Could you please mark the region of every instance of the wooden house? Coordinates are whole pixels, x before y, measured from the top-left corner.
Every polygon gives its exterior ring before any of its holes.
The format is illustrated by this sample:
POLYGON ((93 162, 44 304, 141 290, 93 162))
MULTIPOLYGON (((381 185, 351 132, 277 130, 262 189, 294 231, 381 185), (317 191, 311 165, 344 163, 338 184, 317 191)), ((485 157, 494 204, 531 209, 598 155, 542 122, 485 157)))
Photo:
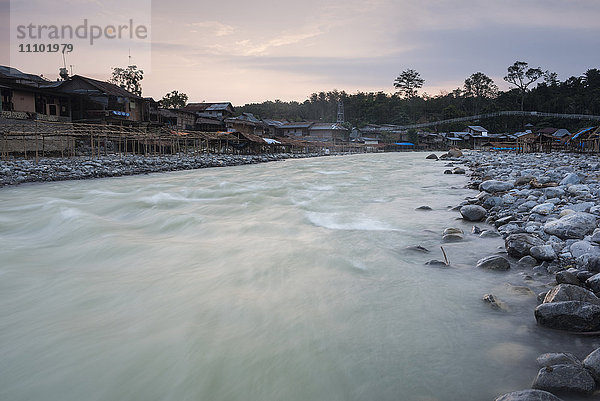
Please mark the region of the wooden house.
POLYGON ((56 121, 69 121, 71 117, 71 98, 60 91, 61 81, 50 81, 40 76, 24 73, 14 68, 4 66, 0 66, 0 109, 3 118, 11 118, 56 121))
POLYGON ((76 75, 62 82, 59 91, 72 97, 72 121, 129 125, 144 121, 144 113, 145 103, 143 98, 128 91, 115 84, 86 77, 76 75))

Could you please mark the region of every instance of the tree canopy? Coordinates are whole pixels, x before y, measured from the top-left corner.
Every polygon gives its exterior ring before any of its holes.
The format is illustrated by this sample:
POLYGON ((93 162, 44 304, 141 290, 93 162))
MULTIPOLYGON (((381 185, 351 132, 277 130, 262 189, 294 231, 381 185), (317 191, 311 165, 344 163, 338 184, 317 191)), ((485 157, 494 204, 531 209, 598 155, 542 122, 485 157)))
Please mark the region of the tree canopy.
MULTIPOLYGON (((390 94, 382 92, 357 92, 352 94, 336 90, 313 93, 303 102, 294 101, 286 102, 279 100, 250 104, 236 108, 238 112, 250 112, 260 117, 292 121, 308 120, 336 122, 337 102, 341 99, 344 103, 346 120, 359 127, 369 124, 394 124, 401 125, 441 120, 497 111, 522 109, 549 113, 586 114, 600 115, 600 69, 593 68, 580 75, 572 76, 562 81, 553 73, 542 73, 544 80, 526 85, 528 90, 524 92, 517 87, 504 91, 498 90, 492 80, 483 73, 475 73, 465 79, 465 85, 448 92, 442 92, 433 96, 415 96, 411 98, 395 93, 390 94)), ((493 132, 508 132, 522 129, 523 119, 519 117, 510 117, 506 116, 470 123, 482 125, 493 132)), ((556 120, 541 118, 530 118, 526 122, 547 126, 561 127, 573 130, 589 125, 590 121, 568 120, 556 120)), ((444 130, 459 130, 470 124, 462 123, 437 127, 444 130)), ((526 67, 523 78, 527 80, 526 67)))
POLYGON ((402 95, 406 98, 413 98, 417 96, 417 89, 419 89, 423 86, 424 82, 419 73, 415 70, 411 69, 407 69, 402 72, 394 81, 394 87, 398 89, 398 93, 402 95))
POLYGON ((160 101, 161 106, 165 108, 175 109, 176 108, 182 108, 186 106, 188 100, 188 96, 184 93, 179 93, 178 91, 174 90, 163 97, 160 101))
POLYGON ((138 70, 136 65, 131 65, 126 68, 122 68, 116 67, 113 68, 112 76, 109 82, 115 84, 128 91, 138 96, 141 96, 142 90, 141 82, 143 79, 144 70, 138 70))

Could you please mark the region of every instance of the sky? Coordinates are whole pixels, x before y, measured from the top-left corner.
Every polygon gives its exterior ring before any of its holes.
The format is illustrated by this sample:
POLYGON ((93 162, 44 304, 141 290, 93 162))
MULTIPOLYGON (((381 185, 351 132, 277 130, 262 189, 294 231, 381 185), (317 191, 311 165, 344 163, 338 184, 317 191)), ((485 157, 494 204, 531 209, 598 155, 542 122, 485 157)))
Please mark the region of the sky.
POLYGON ((77 24, 87 17, 102 24, 133 17, 149 26, 149 35, 144 42, 129 44, 107 41, 87 47, 79 45, 65 60, 75 73, 105 80, 113 67, 129 65, 129 61, 144 70, 143 95, 159 99, 173 89, 186 93, 191 102, 231 101, 235 105, 278 99, 304 101, 314 92, 337 89, 352 93, 359 91, 394 92, 393 82, 400 72, 409 68, 417 70, 426 82, 421 92, 435 95, 461 87, 468 76, 480 70, 491 77, 501 89, 508 89, 508 84, 502 80, 508 66, 518 60, 558 73, 560 79, 583 74, 588 68, 600 68, 600 0, 310 0, 296 1, 274 0, 232 0, 225 2, 198 0, 159 1, 141 0, 64 0, 59 3, 37 0, 0 0, 1 28, 0 63, 55 79, 63 62, 61 54, 53 54, 44 59, 26 58, 15 55, 14 23, 18 20, 31 20, 36 24, 65 23, 77 24))

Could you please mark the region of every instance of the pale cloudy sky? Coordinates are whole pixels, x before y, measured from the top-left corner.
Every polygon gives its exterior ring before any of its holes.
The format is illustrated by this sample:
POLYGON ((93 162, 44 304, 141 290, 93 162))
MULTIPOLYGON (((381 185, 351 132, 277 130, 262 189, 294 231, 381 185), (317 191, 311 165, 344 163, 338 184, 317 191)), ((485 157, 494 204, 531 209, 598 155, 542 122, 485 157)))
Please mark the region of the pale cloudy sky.
MULTIPOLYGON (((507 88, 502 79, 508 66, 518 59, 558 73, 561 79, 582 74, 587 68, 600 68, 600 0, 320 0, 289 1, 281 0, 232 0, 225 2, 197 0, 164 1, 154 0, 151 7, 151 66, 143 51, 132 50, 132 61, 148 72, 143 81, 144 94, 158 99, 173 89, 187 93, 192 101, 231 101, 236 105, 274 99, 303 101, 314 91, 338 89, 353 93, 359 90, 393 92, 393 79, 405 68, 415 68, 425 80, 425 91, 434 94, 459 87, 471 73, 481 71, 492 77, 500 87, 507 88)), ((111 66, 127 65, 127 49, 114 46, 94 53, 73 55, 68 62, 74 65, 75 73, 83 73, 106 80, 111 66)), ((55 60, 49 65, 13 65, 25 71, 55 77, 61 60, 55 60)), ((128 4, 121 1, 119 6, 109 9, 125 16, 128 12, 128 4)), ((92 3, 108 8, 107 2, 67 0, 64 3, 92 3)), ((5 65, 7 40, 3 40, 0 63, 5 65)), ((6 0, 0 0, 0 11, 6 16, 6 0)), ((26 0, 28 7, 49 1, 26 0)))

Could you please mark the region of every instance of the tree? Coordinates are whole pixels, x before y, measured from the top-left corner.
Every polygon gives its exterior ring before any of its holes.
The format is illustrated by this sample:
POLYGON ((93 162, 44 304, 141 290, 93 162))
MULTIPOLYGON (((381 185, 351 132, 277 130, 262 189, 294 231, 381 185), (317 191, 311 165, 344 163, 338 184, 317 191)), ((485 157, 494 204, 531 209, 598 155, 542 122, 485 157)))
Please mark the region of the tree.
POLYGON ((136 95, 141 96, 142 92, 141 82, 143 79, 144 70, 138 70, 136 65, 131 65, 124 69, 117 67, 113 68, 112 77, 108 82, 115 84, 128 91, 136 95))
POLYGON ((524 100, 528 87, 544 75, 544 72, 539 68, 528 68, 528 63, 520 61, 516 61, 512 66, 508 67, 508 74, 504 78, 504 80, 514 85, 519 89, 521 96, 521 111, 523 111, 524 100))
POLYGON ((181 108, 185 107, 187 103, 188 97, 185 93, 179 93, 178 91, 174 90, 163 97, 160 102, 161 106, 165 108, 181 108))
POLYGON ((409 99, 413 98, 417 96, 417 89, 421 88, 424 83, 424 79, 421 78, 419 73, 415 70, 411 69, 407 69, 400 74, 394 81, 394 87, 398 89, 398 93, 409 99))
POLYGON ((464 85, 464 90, 465 96, 473 99, 473 110, 476 115, 479 111, 481 102, 486 99, 495 98, 498 93, 498 89, 493 80, 483 73, 481 72, 476 72, 466 79, 464 85))
POLYGON ((464 92, 467 97, 473 97, 478 99, 485 98, 492 98, 496 96, 498 92, 498 88, 495 84, 493 80, 483 73, 481 72, 476 72, 466 79, 464 85, 464 92))

